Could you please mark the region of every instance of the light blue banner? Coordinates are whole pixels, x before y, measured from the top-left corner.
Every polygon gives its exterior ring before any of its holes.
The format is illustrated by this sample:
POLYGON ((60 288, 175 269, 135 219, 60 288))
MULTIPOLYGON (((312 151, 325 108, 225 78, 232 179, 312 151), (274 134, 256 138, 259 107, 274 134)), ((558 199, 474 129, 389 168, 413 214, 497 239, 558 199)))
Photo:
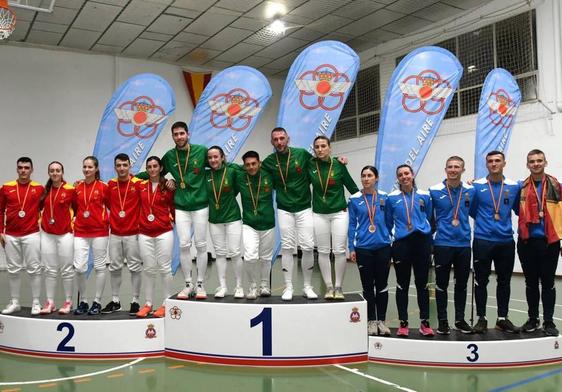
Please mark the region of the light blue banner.
POLYGON ((488 152, 496 150, 506 154, 508 148, 515 119, 518 108, 521 102, 521 95, 518 84, 512 75, 504 69, 500 68, 495 68, 486 77, 482 90, 479 104, 479 108, 476 131, 475 152, 474 160, 475 174, 474 178, 480 178, 487 175, 487 171, 485 161, 485 157, 488 152))
POLYGON ((377 142, 375 164, 380 174, 378 188, 389 193, 395 187, 396 181, 395 170, 398 165, 406 163, 417 173, 437 132, 461 79, 463 68, 457 58, 447 50, 437 47, 430 46, 419 48, 411 52, 403 59, 395 70, 389 83, 383 105, 377 142))

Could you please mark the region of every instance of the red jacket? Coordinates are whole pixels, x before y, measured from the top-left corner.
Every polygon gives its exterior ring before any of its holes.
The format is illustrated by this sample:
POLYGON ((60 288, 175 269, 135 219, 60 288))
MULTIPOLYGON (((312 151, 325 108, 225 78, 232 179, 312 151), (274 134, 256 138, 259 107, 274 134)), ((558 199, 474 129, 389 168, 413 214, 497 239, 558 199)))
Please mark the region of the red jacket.
POLYGON ((11 181, 4 184, 0 190, 0 233, 19 237, 35 233, 39 231, 39 210, 41 197, 44 191, 44 187, 37 182, 31 181, 24 185, 21 184, 17 181, 11 181))

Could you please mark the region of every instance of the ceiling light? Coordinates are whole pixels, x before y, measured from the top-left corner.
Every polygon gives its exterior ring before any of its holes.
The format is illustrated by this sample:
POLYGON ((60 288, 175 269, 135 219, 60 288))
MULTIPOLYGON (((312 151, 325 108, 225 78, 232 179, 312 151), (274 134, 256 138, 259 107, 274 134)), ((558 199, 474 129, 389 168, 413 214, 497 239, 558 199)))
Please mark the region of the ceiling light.
POLYGON ((268 30, 274 34, 279 35, 284 34, 284 33, 287 28, 284 22, 278 19, 275 19, 267 28, 268 30))
POLYGON ((478 68, 474 65, 469 65, 467 68, 468 73, 471 73, 478 70, 478 68))
POLYGON ((267 19, 271 19, 276 17, 285 15, 287 11, 285 5, 280 3, 271 2, 267 2, 267 4, 265 10, 265 18, 267 19))

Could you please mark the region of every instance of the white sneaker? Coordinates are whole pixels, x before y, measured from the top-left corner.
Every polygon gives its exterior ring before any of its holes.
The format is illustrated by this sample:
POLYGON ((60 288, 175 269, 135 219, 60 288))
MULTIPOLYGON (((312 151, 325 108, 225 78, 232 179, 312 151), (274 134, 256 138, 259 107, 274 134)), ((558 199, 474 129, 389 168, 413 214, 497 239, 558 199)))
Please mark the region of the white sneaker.
POLYGON ((303 296, 307 298, 308 299, 317 299, 318 297, 316 293, 313 290, 312 286, 304 286, 303 292, 303 296))
POLYGON ((334 291, 334 294, 333 299, 336 300, 344 300, 345 298, 341 287, 336 287, 334 291))
POLYGON ((293 288, 291 287, 286 287, 283 292, 281 298, 284 301, 292 301, 293 295, 293 288))
POLYGON ((189 282, 177 295, 177 299, 184 300, 185 300, 189 299, 193 292, 194 288, 192 284, 190 283, 189 282))
POLYGON ((324 299, 329 300, 333 300, 334 298, 334 291, 333 287, 328 287, 326 292, 324 296, 324 299))
POLYGON ((39 302, 35 302, 32 304, 31 311, 31 315, 36 316, 34 315, 39 315, 41 312, 41 306, 39 302))
POLYGON ((374 320, 369 320, 368 323, 368 335, 373 336, 374 336, 378 335, 379 331, 378 325, 378 321, 374 320))
POLYGON ((259 291, 259 296, 262 297, 269 297, 271 296, 271 292, 268 286, 260 286, 259 291))
POLYGON ((224 298, 227 292, 227 288, 222 286, 218 286, 216 290, 214 296, 216 298, 224 298))
POLYGON ((12 301, 2 310, 2 314, 11 314, 17 312, 21 310, 21 307, 18 302, 12 301))
POLYGON ((391 334, 391 332, 389 328, 385 325, 384 321, 378 321, 378 334, 384 336, 390 336, 391 334))
POLYGON ((250 286, 248 293, 246 296, 246 299, 255 300, 257 297, 258 291, 255 285, 251 285, 253 286, 250 286))
POLYGON ((244 297, 244 291, 242 287, 240 286, 236 286, 234 293, 234 298, 239 299, 245 298, 244 297))
POLYGON ((195 298, 199 300, 202 300, 207 298, 207 296, 206 292, 202 283, 199 283, 196 288, 196 291, 195 298))

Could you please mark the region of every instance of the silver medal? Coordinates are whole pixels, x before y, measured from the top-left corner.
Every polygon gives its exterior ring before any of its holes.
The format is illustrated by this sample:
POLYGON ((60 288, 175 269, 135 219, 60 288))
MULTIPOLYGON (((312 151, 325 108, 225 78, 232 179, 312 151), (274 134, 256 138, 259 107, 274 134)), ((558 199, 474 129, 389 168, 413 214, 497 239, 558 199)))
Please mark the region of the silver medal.
POLYGON ((118 214, 120 218, 123 218, 127 215, 126 214, 124 210, 120 210, 118 214))
POLYGON ((88 218, 90 216, 90 212, 88 211, 84 211, 83 216, 84 218, 88 218))
POLYGON ((147 217, 147 218, 149 222, 153 222, 155 220, 155 216, 153 214, 149 214, 147 217))
POLYGON ((26 215, 25 211, 21 210, 18 212, 18 216, 21 218, 24 218, 26 215))

